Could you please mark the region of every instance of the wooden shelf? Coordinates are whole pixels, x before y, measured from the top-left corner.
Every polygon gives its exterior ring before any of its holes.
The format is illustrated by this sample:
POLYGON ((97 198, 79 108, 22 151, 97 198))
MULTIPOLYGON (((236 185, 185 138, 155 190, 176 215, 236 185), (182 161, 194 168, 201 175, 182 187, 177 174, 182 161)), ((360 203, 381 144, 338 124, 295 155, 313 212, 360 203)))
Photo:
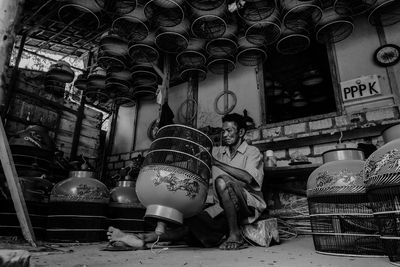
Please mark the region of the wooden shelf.
POLYGON ((268 184, 279 184, 284 183, 295 180, 301 180, 308 179, 308 177, 311 173, 322 164, 305 164, 303 165, 286 166, 280 167, 264 167, 264 175, 265 179, 264 182, 268 184))

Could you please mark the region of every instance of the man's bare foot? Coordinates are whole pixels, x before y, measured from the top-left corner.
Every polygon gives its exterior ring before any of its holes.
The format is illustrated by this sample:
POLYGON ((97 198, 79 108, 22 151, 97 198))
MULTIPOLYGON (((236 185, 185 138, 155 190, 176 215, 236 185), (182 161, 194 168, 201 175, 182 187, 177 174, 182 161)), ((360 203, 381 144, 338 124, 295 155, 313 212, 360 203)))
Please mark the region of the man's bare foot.
POLYGON ((113 227, 109 227, 108 230, 107 235, 110 242, 111 243, 119 241, 130 247, 138 249, 144 249, 145 247, 145 242, 139 237, 133 234, 128 234, 118 229, 113 227))
POLYGON ((218 247, 222 250, 238 250, 243 249, 248 247, 246 241, 240 236, 230 236, 218 247))

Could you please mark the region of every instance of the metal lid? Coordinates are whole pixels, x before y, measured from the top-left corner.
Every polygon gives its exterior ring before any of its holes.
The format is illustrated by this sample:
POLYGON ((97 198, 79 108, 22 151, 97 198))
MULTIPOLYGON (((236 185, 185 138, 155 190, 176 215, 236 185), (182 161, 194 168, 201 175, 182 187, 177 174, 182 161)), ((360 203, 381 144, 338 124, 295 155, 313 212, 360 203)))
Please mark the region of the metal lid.
POLYGON ((338 148, 336 149, 330 150, 323 153, 323 162, 325 163, 333 161, 344 160, 365 160, 365 157, 363 151, 359 149, 353 148, 338 148))

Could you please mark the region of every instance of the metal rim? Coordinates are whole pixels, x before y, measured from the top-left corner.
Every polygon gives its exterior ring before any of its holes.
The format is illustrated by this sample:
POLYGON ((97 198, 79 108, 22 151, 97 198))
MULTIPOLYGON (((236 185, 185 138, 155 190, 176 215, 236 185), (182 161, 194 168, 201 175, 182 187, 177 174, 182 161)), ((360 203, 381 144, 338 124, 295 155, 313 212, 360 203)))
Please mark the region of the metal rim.
POLYGON ((237 43, 235 41, 225 37, 223 37, 219 38, 213 39, 206 44, 206 50, 207 52, 210 56, 221 57, 232 55, 237 51, 238 47, 237 43), (218 42, 220 42, 230 44, 226 46, 228 46, 230 51, 225 53, 215 53, 208 51, 210 50, 214 47, 214 48, 218 48, 219 47, 218 42), (213 47, 210 48, 210 46, 214 46, 213 47), (233 48, 234 49, 231 49, 229 48, 233 48), (217 44, 213 44, 216 43, 218 43, 217 44))
POLYGON ((255 9, 260 16, 260 19, 256 19, 256 20, 249 19, 249 16, 243 16, 245 7, 240 10, 242 10, 241 12, 238 8, 237 11, 237 13, 240 18, 245 21, 255 22, 260 21, 269 17, 274 13, 275 9, 277 9, 277 5, 276 1, 272 1, 274 2, 274 7, 266 13, 268 15, 263 15, 262 17, 259 11, 260 10, 262 10, 271 9, 266 6, 260 8, 254 7, 258 3, 262 3, 260 2, 266 3, 269 1, 258 1, 260 0, 254 1, 249 1, 247 0, 248 9, 254 11, 255 9))
MULTIPOLYGON (((185 49, 187 46, 190 40, 183 35, 179 33, 173 32, 164 32, 159 34, 156 37, 155 43, 158 48, 162 51, 166 53, 177 53, 185 49), (159 43, 158 40, 164 36, 166 35, 172 35, 178 36, 175 38, 180 38, 186 43, 185 47, 178 48, 180 49, 176 51, 170 51, 163 48, 162 47, 159 43)), ((162 39, 161 42, 162 44, 162 39)))
POLYGON ((202 53, 198 51, 190 50, 185 50, 181 52, 175 57, 177 63, 179 64, 183 64, 180 62, 182 61, 182 57, 186 54, 196 54, 194 55, 201 57, 199 58, 203 58, 203 66, 206 62, 206 56, 202 53))
POLYGON ((200 134, 205 137, 206 137, 210 142, 212 148, 213 143, 211 139, 204 133, 196 129, 185 125, 179 124, 169 124, 171 125, 167 125, 160 128, 157 133, 166 128, 173 127, 181 127, 189 129, 194 131, 200 134))
POLYGON ((379 24, 375 22, 377 17, 381 17, 380 22, 382 26, 390 26, 400 22, 400 17, 399 15, 396 21, 396 19, 392 21, 385 23, 384 22, 382 19, 382 14, 380 14, 380 9, 389 8, 393 5, 398 4, 397 9, 399 9, 400 11, 400 4, 397 3, 396 0, 389 0, 386 2, 382 3, 374 8, 370 13, 368 16, 368 20, 371 25, 376 26, 379 24))
POLYGON ((238 53, 236 57, 237 62, 245 66, 255 66, 259 63, 257 62, 256 64, 252 65, 248 65, 243 63, 240 59, 242 55, 251 51, 259 52, 260 53, 262 58, 264 58, 260 61, 263 62, 267 59, 267 53, 262 49, 257 47, 253 47, 251 48, 247 48, 240 51, 238 53))
POLYGON ((149 45, 145 44, 135 44, 131 46, 130 45, 128 52, 129 50, 129 55, 134 62, 145 63, 153 62, 159 59, 159 52, 153 47, 149 45), (146 56, 145 56, 147 60, 145 61, 139 61, 135 60, 135 58, 130 55, 132 54, 131 50, 139 51, 140 54, 144 55, 148 54, 140 50, 146 50, 146 49, 155 55, 154 58, 149 58, 146 56))
POLYGON ((225 115, 231 112, 236 106, 237 102, 237 98, 235 93, 231 91, 227 90, 228 91, 223 91, 218 94, 214 101, 214 110, 215 110, 217 114, 221 115, 225 115), (225 95, 225 94, 230 95, 231 95, 233 100, 233 104, 227 110, 223 111, 220 110, 218 106, 218 102, 221 97, 225 95))
POLYGON ((172 0, 167 0, 173 4, 171 5, 175 5, 175 7, 169 7, 167 8, 156 4, 156 0, 150 0, 144 7, 144 13, 146 17, 150 22, 152 19, 156 21, 159 26, 169 27, 179 25, 177 24, 181 23, 185 16, 185 13, 183 9, 179 4, 172 0), (155 16, 150 13, 153 13, 153 7, 150 5, 154 5, 161 9, 168 10, 166 11, 171 11, 175 9, 179 9, 181 16, 178 17, 180 17, 179 22, 171 24, 166 24, 159 20, 159 15, 155 16))
POLYGON ((281 53, 282 54, 295 54, 300 52, 303 51, 309 47, 310 43, 310 38, 307 36, 306 35, 293 33, 287 36, 286 36, 279 40, 276 46, 277 51, 281 53), (303 50, 297 51, 293 53, 282 53, 282 51, 283 50, 279 49, 280 44, 285 41, 289 38, 293 38, 294 37, 300 37, 305 39, 307 44, 303 50))
POLYGON ((193 71, 195 71, 203 74, 201 75, 198 74, 198 80, 201 81, 205 80, 207 72, 204 69, 200 68, 185 68, 185 69, 181 71, 180 75, 181 79, 186 81, 187 79, 183 77, 186 73, 193 71), (200 77, 202 78, 199 78, 200 77))
MULTIPOLYGON (((143 35, 143 38, 131 38, 132 34, 129 34, 125 37, 130 40, 141 41, 145 39, 148 35, 150 30, 149 29, 145 23, 139 19, 135 17, 127 15, 124 16, 120 17, 113 21, 111 28, 116 32, 121 32, 117 30, 116 31, 117 26, 115 25, 118 25, 119 21, 126 20, 131 20, 131 24, 133 21, 140 25, 140 26, 135 28, 143 27, 146 33, 146 34, 143 35)), ((138 31, 133 31, 136 32, 140 32, 138 31)))
POLYGON ((209 39, 221 37, 225 32, 227 28, 227 24, 223 18, 213 15, 204 15, 195 19, 191 25, 191 31, 193 35, 197 38, 209 39), (194 27, 198 21, 206 19, 207 18, 211 18, 214 20, 218 20, 222 21, 222 22, 224 26, 224 31, 218 35, 216 36, 209 37, 201 36, 196 33, 193 28, 195 28, 194 27))
MULTIPOLYGON (((297 9, 308 7, 310 9, 315 9, 313 13, 317 11, 319 15, 317 16, 318 18, 311 18, 311 20, 312 21, 305 21, 309 23, 312 22, 317 23, 320 19, 322 16, 323 11, 322 10, 319 6, 312 4, 302 4, 292 8, 285 13, 282 20, 284 24, 287 28, 294 29, 286 22, 296 20, 297 22, 299 14, 303 13, 305 12, 296 12, 297 9), (288 18, 293 15, 294 16, 297 18, 288 18)), ((309 17, 306 17, 302 16, 302 19, 310 19, 309 17)))
POLYGON ((214 72, 210 67, 211 66, 217 62, 221 61, 225 61, 228 62, 224 64, 231 64, 229 65, 234 67, 228 71, 231 72, 236 68, 236 65, 234 61, 227 58, 216 58, 211 60, 210 60, 207 65, 208 71, 209 69, 212 73, 217 74, 222 74, 223 72, 222 73, 218 72, 214 72))
POLYGON ((148 80, 153 80, 153 81, 149 83, 154 84, 156 84, 158 79, 158 75, 153 72, 144 70, 138 70, 133 72, 132 71, 131 76, 134 81, 132 82, 135 83, 135 79, 134 76, 141 76, 145 75, 146 76, 151 78, 147 79, 148 80), (153 78, 155 79, 150 79, 153 78))
MULTIPOLYGON (((317 27, 318 29, 316 33, 316 39, 318 42, 325 43, 322 39, 321 36, 325 36, 324 31, 325 31, 325 29, 330 37, 326 43, 330 41, 334 43, 339 42, 345 39, 350 36, 354 29, 354 24, 347 20, 342 20, 344 19, 340 20, 336 20, 326 24, 321 27, 317 27), (336 36, 332 35, 332 31, 330 29, 331 25, 332 26, 336 24, 343 24, 343 25, 347 24, 345 35, 337 39, 336 40, 336 36), (347 28, 347 26, 349 26, 352 28, 347 28)), ((345 29, 345 26, 341 26, 340 28, 345 29)))
MULTIPOLYGON (((97 23, 97 27, 92 28, 94 29, 98 29, 100 26, 100 20, 96 14, 89 9, 83 6, 75 4, 65 4, 67 5, 63 5, 58 11, 58 16, 62 22, 63 21, 65 24, 69 24, 71 22, 67 22, 63 20, 61 15, 59 14, 61 13, 63 9, 67 8, 71 8, 69 7, 76 9, 76 8, 80 9, 85 10, 85 13, 90 15, 94 18, 97 23)), ((66 13, 71 13, 69 12, 68 12, 66 13)), ((86 28, 84 27, 83 27, 81 28, 86 28)), ((80 28, 79 26, 78 28, 80 28)), ((75 26, 76 28, 76 25, 75 26)))
MULTIPOLYGON (((205 165, 209 171, 209 174, 211 174, 211 170, 209 166, 202 160, 187 153, 176 150, 166 149, 156 149, 158 150, 153 150, 148 153, 149 154, 156 152, 172 152, 185 155, 197 160, 205 165)), ((153 141, 154 142, 158 141, 157 140, 153 141)))
MULTIPOLYGON (((185 142, 188 142, 200 147, 206 152, 207 152, 210 157, 212 157, 212 154, 202 145, 188 139, 183 138, 179 137, 159 137, 161 138, 157 138, 151 143, 155 143, 160 140, 169 139, 174 139, 185 142)), ((193 99, 188 99, 185 101, 196 101, 193 99)), ((178 149, 177 151, 179 151, 178 149)))
MULTIPOLYGON (((277 41, 279 38, 282 32, 281 26, 273 22, 261 22, 252 25, 246 30, 245 35, 247 40, 251 43, 258 45, 263 45, 260 43, 255 43, 249 40, 250 39, 247 37, 252 35, 248 32, 254 29, 257 31, 257 28, 264 28, 264 25, 271 26, 277 29, 279 33, 280 34, 276 34, 276 36, 268 41, 267 40, 270 38, 267 38, 270 35, 264 35, 260 34, 259 36, 263 36, 266 37, 265 39, 264 37, 265 42, 263 44, 269 45, 277 41)), ((259 29, 258 32, 260 32, 259 29)))

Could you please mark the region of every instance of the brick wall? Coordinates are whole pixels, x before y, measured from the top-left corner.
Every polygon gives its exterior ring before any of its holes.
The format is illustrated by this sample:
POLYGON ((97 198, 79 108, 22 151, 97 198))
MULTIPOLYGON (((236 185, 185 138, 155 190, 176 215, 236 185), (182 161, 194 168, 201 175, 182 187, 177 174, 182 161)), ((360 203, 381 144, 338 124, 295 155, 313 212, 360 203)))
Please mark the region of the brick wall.
MULTIPOLYGON (((251 143, 255 145, 288 140, 293 140, 300 138, 330 134, 338 137, 337 142, 322 143, 304 146, 299 141, 294 147, 273 151, 278 160, 278 166, 287 166, 290 161, 290 155, 296 152, 308 157, 309 161, 313 163, 322 163, 322 153, 328 150, 335 148, 340 136, 340 132, 349 132, 358 129, 365 129, 371 127, 390 124, 400 122, 400 119, 398 107, 387 107, 383 108, 339 116, 334 116, 326 118, 305 122, 294 123, 280 126, 267 126, 252 130, 246 134, 246 139, 251 143)), ((355 139, 342 142, 348 147, 357 147, 357 143, 366 143, 365 139, 355 139)), ((370 142, 378 147, 383 144, 382 136, 371 136, 367 142, 370 142)))
MULTIPOLYGON (((374 110, 339 116, 334 116, 327 118, 315 120, 307 122, 294 123, 280 126, 265 126, 247 132, 245 139, 254 145, 272 142, 291 140, 299 138, 329 134, 335 134, 339 140, 340 131, 345 132, 357 129, 389 124, 397 122, 400 122, 400 119, 398 107, 387 107, 374 110)), ((274 151, 274 155, 278 158, 277 166, 287 166, 293 153, 299 153, 308 157, 309 161, 313 163, 322 163, 322 154, 326 151, 335 148, 337 142, 320 143, 307 146, 302 146, 300 141, 297 146, 274 151)), ((108 175, 111 176, 117 173, 122 168, 127 166, 132 158, 136 157, 139 153, 145 156, 148 150, 141 150, 127 153, 112 155, 108 157, 108 175)), ((357 147, 357 143, 366 143, 365 139, 355 139, 342 142, 348 147, 357 147)), ((379 136, 372 136, 367 140, 378 147, 382 145, 384 140, 379 136)))

